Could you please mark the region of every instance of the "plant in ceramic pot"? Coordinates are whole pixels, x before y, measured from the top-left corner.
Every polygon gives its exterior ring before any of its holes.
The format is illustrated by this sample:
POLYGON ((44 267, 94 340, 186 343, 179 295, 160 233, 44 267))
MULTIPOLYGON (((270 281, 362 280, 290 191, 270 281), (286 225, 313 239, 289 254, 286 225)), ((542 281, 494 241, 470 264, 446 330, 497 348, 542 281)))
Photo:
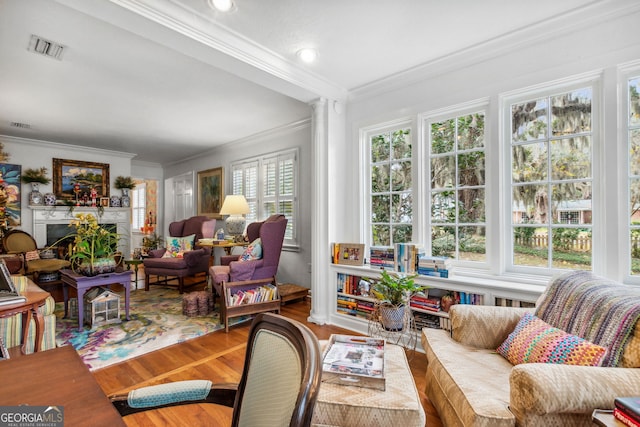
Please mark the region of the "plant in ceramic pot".
POLYGON ((81 275, 91 276, 115 271, 116 265, 115 256, 117 252, 118 241, 118 237, 117 233, 110 231, 99 224, 96 218, 91 214, 76 214, 74 219, 69 226, 76 230, 70 235, 74 236, 74 242, 70 257, 73 270, 81 275))
POLYGON ((130 205, 129 190, 136 188, 136 184, 131 177, 117 176, 114 182, 114 186, 122 191, 122 195, 120 203, 121 207, 129 207, 130 205))
POLYGON ((380 278, 373 283, 372 292, 375 297, 380 301, 379 305, 380 321, 385 329, 393 331, 401 331, 404 327, 404 315, 411 296, 417 292, 426 289, 426 286, 415 283, 415 279, 418 275, 408 275, 404 273, 393 272, 391 273, 383 270, 380 278))
POLYGON ((32 190, 29 196, 29 201, 30 205, 41 205, 43 202, 43 197, 39 190, 39 184, 50 184, 51 179, 47 177, 48 171, 46 167, 42 167, 37 169, 31 168, 25 169, 22 174, 21 180, 26 183, 30 183, 32 187, 32 190))

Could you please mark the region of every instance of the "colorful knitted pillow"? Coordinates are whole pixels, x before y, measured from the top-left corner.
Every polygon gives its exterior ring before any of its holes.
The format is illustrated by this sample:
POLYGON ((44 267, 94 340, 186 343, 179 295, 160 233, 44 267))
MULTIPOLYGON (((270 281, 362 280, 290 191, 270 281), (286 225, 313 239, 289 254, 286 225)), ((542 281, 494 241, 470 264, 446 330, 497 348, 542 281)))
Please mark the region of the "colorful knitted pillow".
POLYGON ((27 251, 25 254, 25 261, 29 261, 36 260, 40 259, 39 252, 38 250, 34 250, 32 251, 27 251))
POLYGON ((525 313, 514 330, 498 348, 497 352, 513 364, 530 363, 549 363, 588 366, 599 366, 606 352, 606 348, 599 346, 574 335, 569 334, 548 324, 530 313, 525 313))
POLYGON ((262 258, 262 248, 261 239, 257 238, 248 246, 238 260, 239 261, 246 261, 260 259, 262 258))
POLYGON ((183 237, 166 237, 166 251, 163 257, 167 258, 171 257, 178 258, 182 258, 184 253, 185 252, 193 250, 195 234, 183 237))

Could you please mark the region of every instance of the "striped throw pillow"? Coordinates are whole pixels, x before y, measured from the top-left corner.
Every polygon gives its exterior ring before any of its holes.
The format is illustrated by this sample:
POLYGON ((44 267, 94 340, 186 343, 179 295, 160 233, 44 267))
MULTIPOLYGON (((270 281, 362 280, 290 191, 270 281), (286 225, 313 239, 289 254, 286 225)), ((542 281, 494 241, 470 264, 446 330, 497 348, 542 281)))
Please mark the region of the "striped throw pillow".
POLYGON ((606 353, 606 348, 592 343, 582 338, 565 332, 548 324, 530 313, 525 313, 514 330, 498 348, 497 352, 513 364, 530 363, 549 363, 588 366, 599 366, 606 353))

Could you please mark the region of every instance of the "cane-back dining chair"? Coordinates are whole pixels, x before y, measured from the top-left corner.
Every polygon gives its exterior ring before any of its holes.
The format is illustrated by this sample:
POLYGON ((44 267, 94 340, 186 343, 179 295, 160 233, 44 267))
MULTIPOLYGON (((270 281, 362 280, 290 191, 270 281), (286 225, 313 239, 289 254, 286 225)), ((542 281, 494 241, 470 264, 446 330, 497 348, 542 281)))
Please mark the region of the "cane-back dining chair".
POLYGON ((123 416, 142 411, 178 405, 198 403, 214 403, 233 408, 231 426, 288 426, 301 427, 310 425, 320 385, 322 368, 319 342, 313 333, 304 325, 294 320, 270 313, 261 313, 256 316, 250 328, 242 376, 238 384, 213 385, 209 380, 188 380, 140 388, 124 394, 109 396, 114 405, 123 416))

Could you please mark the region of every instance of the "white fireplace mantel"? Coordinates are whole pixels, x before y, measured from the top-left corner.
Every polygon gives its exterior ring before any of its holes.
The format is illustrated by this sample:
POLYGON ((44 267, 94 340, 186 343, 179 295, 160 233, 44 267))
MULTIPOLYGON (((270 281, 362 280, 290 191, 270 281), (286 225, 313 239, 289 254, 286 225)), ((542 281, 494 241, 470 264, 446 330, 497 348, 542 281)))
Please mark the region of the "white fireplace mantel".
POLYGON ((75 219, 75 214, 91 214, 98 219, 98 222, 102 224, 116 224, 117 228, 117 232, 120 237, 118 248, 128 259, 130 252, 131 229, 130 224, 130 208, 114 208, 108 207, 103 209, 102 211, 95 207, 73 207, 73 210, 65 206, 30 206, 33 212, 33 236, 35 239, 38 247, 45 247, 47 242, 47 224, 70 224, 71 220, 75 219))

